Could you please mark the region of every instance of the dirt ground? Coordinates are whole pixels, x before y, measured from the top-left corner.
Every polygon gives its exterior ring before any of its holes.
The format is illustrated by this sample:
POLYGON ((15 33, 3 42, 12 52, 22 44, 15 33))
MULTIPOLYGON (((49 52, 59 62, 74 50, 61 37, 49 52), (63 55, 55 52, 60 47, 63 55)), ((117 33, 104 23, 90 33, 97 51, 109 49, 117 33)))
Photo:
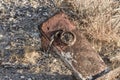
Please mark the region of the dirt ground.
MULTIPOLYGON (((93 6, 87 7, 89 6, 80 7, 78 6, 83 6, 85 4, 78 5, 78 2, 82 3, 84 1, 82 0, 72 0, 74 1, 68 0, 54 0, 55 6, 52 1, 53 0, 0 0, 0 80, 73 80, 73 78, 71 75, 71 71, 67 69, 67 68, 59 58, 58 55, 54 56, 50 54, 46 54, 44 50, 42 50, 41 43, 41 34, 38 29, 39 25, 58 11, 58 8, 60 8, 68 15, 69 15, 71 21, 72 21, 79 27, 81 31, 83 31, 86 37, 91 44, 94 48, 100 55, 111 70, 119 69, 120 65, 120 1, 118 0, 111 0, 115 2, 111 2, 109 8, 109 10, 104 6, 106 10, 101 10, 100 6, 98 11, 98 7, 94 5, 94 8, 93 6), (111 15, 114 15, 112 20, 109 22, 103 20, 107 19, 111 19, 111 15), (108 24, 112 25, 112 27, 103 27, 108 26, 108 24), (105 23, 103 24, 97 24, 99 23, 105 23), (104 26, 102 27, 102 28, 98 26, 104 26), (91 10, 88 9, 90 8, 91 10), (109 12, 112 11, 114 12, 109 12), (97 14, 100 13, 102 14, 97 14)), ((117 79, 115 80, 120 80, 120 72, 117 72, 117 74, 114 79, 110 79, 112 80, 117 79)), ((95 2, 92 0, 86 0, 90 2, 92 1, 95 2)), ((114 74, 117 71, 113 71, 114 74)), ((110 0, 107 0, 104 2, 108 1, 110 0)))

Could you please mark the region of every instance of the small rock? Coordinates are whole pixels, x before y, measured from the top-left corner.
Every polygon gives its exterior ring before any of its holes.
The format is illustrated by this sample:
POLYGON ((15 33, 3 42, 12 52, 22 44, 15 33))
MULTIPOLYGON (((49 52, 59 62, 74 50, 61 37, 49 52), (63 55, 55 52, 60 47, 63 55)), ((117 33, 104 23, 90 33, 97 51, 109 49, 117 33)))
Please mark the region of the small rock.
POLYGON ((4 37, 2 36, 4 35, 0 34, 0 38, 4 37))
POLYGON ((7 76, 5 76, 5 78, 10 78, 7 76))
POLYGON ((57 59, 55 59, 54 58, 53 63, 57 62, 57 59))
POLYGON ((20 76, 20 78, 25 78, 25 76, 20 76))
POLYGON ((28 80, 33 80, 30 78, 28 78, 28 80))

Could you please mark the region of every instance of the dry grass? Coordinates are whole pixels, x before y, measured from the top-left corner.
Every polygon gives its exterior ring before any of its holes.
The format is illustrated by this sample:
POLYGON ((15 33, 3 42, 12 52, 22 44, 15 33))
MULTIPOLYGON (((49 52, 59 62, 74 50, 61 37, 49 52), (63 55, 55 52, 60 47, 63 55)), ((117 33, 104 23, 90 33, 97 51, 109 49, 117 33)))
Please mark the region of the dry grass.
POLYGON ((39 53, 35 51, 35 49, 28 48, 26 49, 25 50, 25 54, 24 55, 23 62, 34 64, 36 64, 37 59, 41 57, 40 56, 39 53))
MULTIPOLYGON (((64 10, 70 14, 74 21, 77 21, 76 25, 80 28, 81 31, 85 31, 84 32, 87 37, 87 38, 91 43, 96 50, 97 51, 102 53, 103 54, 108 55, 110 54, 111 56, 111 53, 114 49, 116 47, 120 47, 120 3, 119 1, 111 0, 55 0, 56 5, 60 8, 64 10), (102 50, 105 46, 107 50, 102 50), (69 12, 70 9, 73 12, 69 12), (111 50, 111 45, 113 47, 111 50), (108 48, 109 46, 110 48, 108 48), (107 52, 108 51, 110 52, 107 52)), ((40 56, 34 49, 29 48, 25 48, 25 53, 23 57, 22 58, 19 56, 13 54, 11 58, 11 60, 26 63, 35 64, 37 60, 40 56)), ((33 2, 36 6, 38 4, 33 1, 33 2)))
POLYGON ((110 65, 108 66, 113 68, 112 69, 116 68, 120 66, 120 60, 119 62, 120 55, 118 54, 120 54, 119 50, 120 46, 120 1, 118 0, 61 0, 57 3, 58 7, 59 7, 64 10, 67 14, 71 16, 72 20, 73 20, 80 30, 84 32, 86 37, 90 42, 97 52, 100 53, 100 54, 105 61, 107 65, 110 65))
MULTIPOLYGON (((102 53, 102 56, 106 58, 109 58, 112 63, 113 64, 109 64, 113 67, 114 70, 114 66, 118 65, 117 66, 117 67, 120 66, 120 56, 118 50, 116 53, 115 49, 119 47, 120 47, 120 2, 116 0, 117 1, 113 0, 54 0, 57 6, 62 9, 72 17, 72 19, 80 29, 82 31, 85 33, 86 37, 91 43, 97 52, 102 53), (117 52, 117 56, 116 54, 117 52)), ((13 54, 10 59, 11 62, 26 64, 36 64, 37 60, 41 57, 39 53, 33 48, 29 47, 25 47, 25 52, 23 56, 19 55, 13 54)), ((39 66, 35 67, 32 67, 31 71, 32 70, 36 72, 34 73, 39 73, 41 70, 43 66, 39 67, 39 66)), ((40 5, 37 2, 30 0, 33 7, 35 8, 39 7, 36 5, 40 5)), ((53 66, 51 63, 50 68, 52 65, 52 71, 55 72, 61 67, 54 67, 54 63, 53 66)), ((6 0, 4 1, 8 2, 11 0, 6 0)), ((58 64, 57 64, 55 65, 60 65, 58 64)), ((47 1, 49 0, 45 0, 47 1)))
POLYGON ((118 46, 120 46, 119 43, 120 45, 120 37, 119 33, 120 29, 120 11, 118 11, 120 8, 120 3, 116 2, 112 0, 66 0, 64 3, 67 1, 70 4, 71 3, 73 11, 74 11, 78 14, 77 15, 79 21, 78 25, 79 24, 80 29, 84 29, 86 31, 87 35, 91 37, 91 38, 96 40, 109 42, 113 42, 113 41, 117 43, 118 46))
POLYGON ((117 54, 116 55, 111 57, 110 60, 113 64, 112 67, 113 68, 119 67, 117 66, 119 65, 120 67, 120 54, 119 53, 117 54))
POLYGON ((120 47, 120 3, 119 1, 111 0, 62 0, 64 1, 60 3, 60 2, 61 1, 57 2, 60 8, 64 9, 65 10, 71 10, 71 12, 69 11, 64 11, 67 12, 74 20, 75 21, 77 20, 77 23, 75 22, 77 26, 79 27, 81 31, 85 31, 84 32, 87 37, 87 38, 91 43, 96 50, 100 52, 103 46, 107 44, 107 45, 113 43, 114 43, 115 46, 120 47))
POLYGON ((24 55, 17 55, 15 54, 11 55, 10 62, 20 63, 25 64, 30 64, 35 65, 36 64, 38 59, 40 58, 40 54, 36 51, 35 50, 34 48, 30 47, 25 47, 25 51, 24 55))
POLYGON ((111 71, 107 74, 96 80, 118 80, 118 79, 120 76, 120 67, 118 68, 117 68, 112 71, 111 71))

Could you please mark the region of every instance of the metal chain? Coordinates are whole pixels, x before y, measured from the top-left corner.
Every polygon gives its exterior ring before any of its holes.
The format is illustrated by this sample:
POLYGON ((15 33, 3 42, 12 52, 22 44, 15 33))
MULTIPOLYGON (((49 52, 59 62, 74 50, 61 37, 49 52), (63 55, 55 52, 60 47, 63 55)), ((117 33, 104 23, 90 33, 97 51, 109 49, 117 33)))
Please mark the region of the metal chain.
POLYGON ((47 52, 45 53, 49 53, 50 50, 54 41, 56 40, 54 39, 59 37, 57 36, 61 33, 63 33, 63 30, 59 30, 54 34, 52 35, 50 39, 51 39, 49 44, 48 47, 47 52))

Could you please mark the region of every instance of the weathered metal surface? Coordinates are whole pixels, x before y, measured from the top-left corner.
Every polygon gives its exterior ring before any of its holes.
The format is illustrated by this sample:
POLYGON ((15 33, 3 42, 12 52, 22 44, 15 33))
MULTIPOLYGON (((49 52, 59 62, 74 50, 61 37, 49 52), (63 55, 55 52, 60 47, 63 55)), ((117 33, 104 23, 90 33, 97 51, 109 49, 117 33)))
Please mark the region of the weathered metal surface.
POLYGON ((42 35, 43 33, 42 42, 43 43, 42 45, 45 50, 47 50, 50 45, 49 45, 54 34, 54 40, 52 45, 51 45, 52 47, 50 51, 54 51, 59 55, 61 59, 65 64, 73 73, 73 74, 78 80, 83 79, 83 80, 86 79, 91 78, 95 75, 98 74, 103 71, 107 68, 104 62, 99 55, 100 54, 97 54, 90 44, 86 39, 82 33, 70 22, 68 18, 64 13, 59 13, 61 14, 57 14, 48 20, 49 21, 44 22, 42 26, 41 25, 42 35), (70 43, 65 42, 66 40, 70 41, 70 43), (73 38, 74 39, 69 39, 69 38, 73 38), (69 34, 71 35, 66 35, 69 34), (62 32, 59 32, 60 31, 62 32), (60 33, 57 33, 58 32, 60 33))

